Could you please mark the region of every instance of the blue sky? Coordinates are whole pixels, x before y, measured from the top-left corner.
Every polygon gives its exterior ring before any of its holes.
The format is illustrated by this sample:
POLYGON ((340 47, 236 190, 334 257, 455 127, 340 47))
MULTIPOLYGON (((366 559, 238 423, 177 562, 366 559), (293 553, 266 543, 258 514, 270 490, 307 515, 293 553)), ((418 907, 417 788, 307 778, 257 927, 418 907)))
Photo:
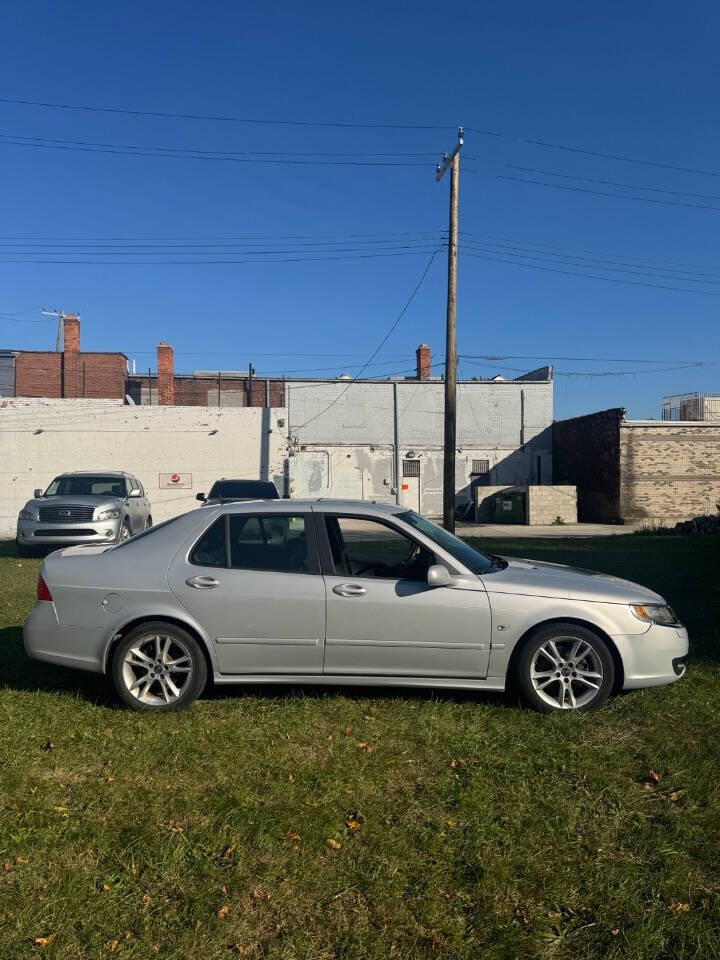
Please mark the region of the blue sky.
MULTIPOLYGON (((147 256, 107 253, 105 265, 0 262, 0 346, 40 349, 55 346, 53 321, 38 322, 42 305, 81 311, 83 348, 123 350, 145 369, 162 338, 175 345, 177 369, 242 369, 252 360, 258 373, 310 370, 353 373, 385 335, 428 263, 430 245, 447 224, 447 181, 434 182, 434 163, 454 142, 456 124, 505 135, 466 134, 460 192, 461 249, 480 255, 459 260, 458 352, 467 355, 628 358, 626 364, 557 360, 556 417, 624 405, 632 416, 658 416, 662 394, 720 388, 720 365, 663 372, 679 360, 720 361, 720 250, 720 177, 611 160, 529 144, 529 139, 720 173, 717 109, 719 11, 710 4, 556 4, 398 3, 281 3, 267 4, 159 2, 151 4, 5 4, 1 16, 0 97, 245 118, 441 126, 428 130, 313 127, 145 117, 1 104, 2 260, 53 258, 39 243, 68 238, 173 238, 243 238, 258 249, 334 251, 404 253, 400 256, 282 263, 160 265, 116 263, 147 256), (229 152, 258 151, 316 154, 389 154, 373 160, 398 166, 242 163, 19 146, 18 137, 229 152), (650 370, 641 359, 659 359, 658 371, 615 377, 565 376, 572 373, 650 370), (594 195, 584 190, 646 197, 660 203, 594 195), (632 284, 566 275, 596 273, 632 284)), ((408 370, 418 341, 428 340, 437 360, 444 347, 446 263, 440 253, 407 313, 371 368, 372 373, 408 370)), ((463 359, 460 374, 484 376, 538 365, 533 359, 508 359, 485 366, 463 359)), ((75 249, 63 259, 94 256, 75 249)))

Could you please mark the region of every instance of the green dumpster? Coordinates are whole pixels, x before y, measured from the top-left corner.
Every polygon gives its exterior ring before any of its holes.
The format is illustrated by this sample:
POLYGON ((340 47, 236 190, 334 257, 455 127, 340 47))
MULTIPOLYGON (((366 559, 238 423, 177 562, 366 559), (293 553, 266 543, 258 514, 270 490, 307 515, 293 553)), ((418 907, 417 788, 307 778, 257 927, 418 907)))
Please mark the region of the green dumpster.
POLYGON ((526 523, 526 492, 521 490, 508 490, 494 495, 492 499, 492 523, 522 524, 526 523))

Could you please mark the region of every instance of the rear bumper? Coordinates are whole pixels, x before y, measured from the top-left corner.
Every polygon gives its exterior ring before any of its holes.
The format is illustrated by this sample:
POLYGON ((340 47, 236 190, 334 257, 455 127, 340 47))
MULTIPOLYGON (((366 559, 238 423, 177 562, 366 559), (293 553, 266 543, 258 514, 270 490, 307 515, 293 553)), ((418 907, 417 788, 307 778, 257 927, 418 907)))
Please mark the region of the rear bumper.
POLYGON ((24 645, 28 656, 34 659, 73 668, 102 673, 104 654, 108 638, 107 628, 90 628, 59 625, 54 603, 45 601, 37 603, 30 613, 24 625, 23 632, 24 645))
POLYGON ((624 676, 623 689, 631 689, 668 684, 680 679, 685 673, 689 646, 687 630, 683 627, 677 628, 653 624, 644 634, 612 636, 622 659, 624 676))
POLYGON ((29 547, 42 545, 59 547, 72 544, 87 543, 111 543, 117 540, 119 535, 121 519, 105 521, 76 521, 65 524, 19 520, 17 527, 17 542, 23 546, 29 547))

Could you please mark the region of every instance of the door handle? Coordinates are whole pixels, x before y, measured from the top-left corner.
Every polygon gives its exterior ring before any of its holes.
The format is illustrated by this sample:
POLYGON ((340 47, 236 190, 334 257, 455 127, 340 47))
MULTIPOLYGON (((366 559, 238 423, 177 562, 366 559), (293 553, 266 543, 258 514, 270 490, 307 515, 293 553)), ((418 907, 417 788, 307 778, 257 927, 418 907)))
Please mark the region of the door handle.
POLYGON ((333 592, 340 596, 349 597, 364 596, 367 592, 366 588, 359 584, 349 583, 344 583, 333 586, 333 592))
POLYGON ((191 587, 199 589, 211 589, 220 586, 220 582, 216 579, 210 576, 194 576, 186 580, 186 584, 191 587))

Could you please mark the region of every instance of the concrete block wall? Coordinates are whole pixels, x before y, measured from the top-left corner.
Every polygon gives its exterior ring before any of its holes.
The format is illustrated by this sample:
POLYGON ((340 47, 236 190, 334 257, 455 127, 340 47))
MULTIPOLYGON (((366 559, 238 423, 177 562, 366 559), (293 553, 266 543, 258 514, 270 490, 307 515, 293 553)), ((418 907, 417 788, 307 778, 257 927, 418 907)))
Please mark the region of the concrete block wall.
POLYGON ((25 398, 0 399, 0 522, 0 537, 14 537, 17 515, 36 487, 45 488, 57 473, 75 470, 125 470, 141 480, 150 499, 155 523, 199 506, 195 498, 197 491, 207 492, 213 480, 223 476, 272 479, 283 494, 286 449, 283 429, 277 421, 288 421, 285 408, 133 407, 113 400, 36 400, 25 398), (163 489, 159 474, 192 474, 190 489, 163 489))
POLYGON ((546 525, 555 523, 559 519, 566 524, 572 524, 577 523, 577 488, 569 485, 559 485, 555 486, 528 486, 528 525, 546 525))
POLYGON ((513 490, 523 490, 526 494, 526 525, 551 525, 559 518, 566 524, 577 524, 577 489, 573 486, 553 486, 545 485, 511 486, 503 485, 478 488, 477 493, 478 506, 477 519, 479 523, 493 523, 492 502, 495 494, 513 490))

